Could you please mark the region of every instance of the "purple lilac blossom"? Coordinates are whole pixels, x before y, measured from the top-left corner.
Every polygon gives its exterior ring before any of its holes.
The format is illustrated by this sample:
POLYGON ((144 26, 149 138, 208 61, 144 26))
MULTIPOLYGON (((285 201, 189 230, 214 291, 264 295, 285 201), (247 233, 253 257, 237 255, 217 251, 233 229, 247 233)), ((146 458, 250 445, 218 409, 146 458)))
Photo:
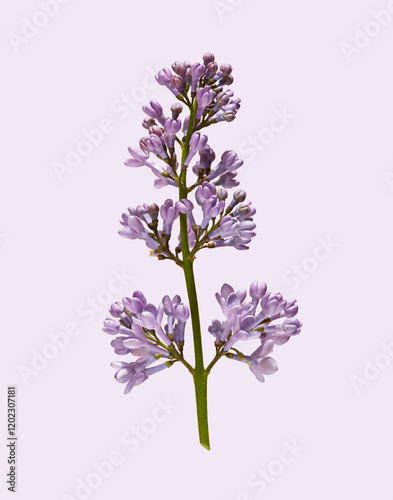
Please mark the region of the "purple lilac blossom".
MULTIPOLYGON (((174 180, 163 177, 163 173, 168 171, 163 167, 158 167, 154 162, 149 159, 149 151, 146 145, 146 150, 142 150, 141 148, 129 147, 128 149, 132 157, 124 162, 126 166, 133 167, 138 167, 145 166, 149 167, 156 177, 166 185, 178 186, 174 180)), ((155 183, 155 187, 162 187, 162 185, 159 185, 155 183)), ((142 140, 142 144, 145 144, 143 138, 142 140)), ((144 139, 151 139, 151 135, 150 137, 144 139)))
MULTIPOLYGON (((240 106, 240 99, 234 97, 233 91, 222 86, 229 85, 233 82, 231 64, 222 64, 219 69, 212 53, 206 53, 203 57, 203 64, 177 61, 172 64, 172 70, 164 68, 157 73, 156 79, 159 84, 166 86, 178 99, 183 100, 190 89, 197 102, 196 123, 204 120, 202 127, 223 121, 233 121, 240 106)), ((171 106, 172 119, 166 116, 160 103, 152 99, 148 106, 143 106, 143 110, 147 115, 142 124, 149 132, 150 136, 142 138, 140 142, 140 148, 129 148, 131 158, 124 163, 131 167, 139 167, 144 165, 150 168, 157 178, 154 183, 156 189, 169 185, 177 187, 177 183, 172 177, 173 171, 167 166, 158 166, 149 159, 149 153, 156 155, 158 159, 169 162, 168 149, 171 156, 174 152, 176 139, 181 140, 175 135, 181 130, 185 136, 188 130, 189 116, 179 119, 183 106, 179 101, 171 106)), ((222 162, 211 172, 211 166, 216 154, 206 145, 207 137, 195 129, 190 142, 190 149, 184 164, 186 168, 196 153, 200 152, 200 160, 192 169, 198 176, 200 171, 205 171, 205 175, 210 174, 209 181, 214 181, 215 185, 227 188, 238 186, 238 182, 235 178, 237 174, 235 171, 242 163, 240 159, 232 168, 223 166, 222 162)))
POLYGON ((162 206, 160 212, 162 218, 164 222, 163 228, 163 232, 168 235, 172 234, 171 233, 173 223, 179 215, 179 210, 177 204, 174 204, 173 200, 167 199, 162 206))
POLYGON ((116 380, 122 383, 127 383, 125 393, 129 392, 133 387, 143 382, 151 375, 171 365, 171 353, 165 348, 172 345, 174 339, 178 345, 181 341, 184 345, 184 336, 185 326, 190 314, 188 306, 181 302, 181 298, 177 295, 171 300, 168 296, 164 296, 158 308, 148 302, 141 291, 136 290, 131 297, 124 297, 121 302, 114 302, 109 309, 112 318, 106 318, 103 329, 105 333, 118 336, 111 343, 115 353, 122 356, 129 354, 139 357, 136 361, 130 363, 116 362, 111 365, 118 370, 115 375, 116 380), (148 332, 152 332, 160 339, 161 347, 148 332), (162 358, 166 359, 164 363, 151 367, 150 366, 162 358), (164 314, 167 320, 166 324, 162 326, 164 314), (175 338, 177 333, 178 339, 175 338))
POLYGON ((189 144, 189 151, 187 156, 184 162, 184 166, 188 166, 192 159, 198 151, 204 149, 207 143, 208 137, 205 135, 203 135, 199 132, 195 132, 191 137, 189 144))
POLYGON ((266 355, 271 352, 273 345, 281 345, 287 342, 291 336, 299 335, 302 325, 298 319, 293 317, 298 313, 298 307, 295 300, 287 301, 279 293, 273 294, 267 291, 266 283, 260 283, 254 281, 249 288, 250 301, 246 301, 247 293, 245 289, 237 292, 228 284, 223 285, 220 292, 215 295, 225 317, 225 321, 213 320, 208 331, 215 337, 217 345, 222 346, 224 352, 229 352, 237 342, 248 340, 259 339, 262 345, 250 356, 241 356, 237 353, 229 357, 249 363, 251 369, 258 379, 263 381, 263 374, 275 373, 277 367, 274 361, 266 360, 266 355), (268 347, 263 348, 267 342, 268 347))
POLYGON ((166 142, 169 149, 172 150, 174 149, 174 145, 176 137, 176 134, 180 131, 182 124, 180 119, 167 119, 165 123, 164 128, 166 135, 166 142))
POLYGON ((172 225, 180 213, 177 202, 175 205, 171 199, 167 199, 161 207, 155 204, 149 205, 148 204, 140 205, 135 208, 130 207, 127 212, 123 213, 120 222, 123 228, 119 230, 119 234, 123 237, 129 239, 141 239, 145 241, 147 246, 156 254, 168 255, 166 251, 161 249, 161 245, 152 231, 154 224, 158 224, 158 216, 160 212, 163 223, 162 230, 158 231, 158 236, 162 237, 164 232, 168 237, 171 233, 172 225))
POLYGON ((163 114, 163 109, 161 105, 156 101, 152 100, 151 102, 150 100, 150 106, 143 106, 142 108, 145 113, 151 118, 154 120, 158 120, 161 125, 164 125, 166 119, 164 115, 163 114))
POLYGON ((270 375, 275 373, 278 369, 276 361, 272 358, 267 355, 273 351, 274 343, 272 340, 268 340, 260 346, 249 356, 244 356, 240 357, 238 354, 234 354, 232 359, 234 359, 246 363, 249 367, 252 373, 254 374, 258 381, 263 382, 265 381, 265 375, 270 375))
POLYGON ((190 70, 191 78, 191 94, 195 94, 197 89, 198 83, 200 79, 205 74, 206 68, 199 63, 196 63, 191 66, 190 70))
POLYGON ((203 149, 199 151, 199 159, 193 167, 192 169, 194 173, 198 176, 201 170, 203 175, 205 175, 209 173, 211 169, 211 164, 215 159, 215 155, 214 151, 207 144, 203 149))
POLYGON ((147 368, 157 360, 154 356, 145 357, 140 358, 135 362, 128 363, 122 362, 115 362, 111 363, 112 367, 117 369, 115 375, 115 379, 120 383, 126 383, 124 394, 128 394, 134 387, 146 381, 149 376, 162 370, 169 367, 166 363, 163 363, 154 367, 147 368))
MULTIPOLYGON (((168 157, 167 153, 163 147, 163 143, 159 136, 154 133, 150 133, 149 137, 145 137, 141 139, 140 144, 143 147, 148 151, 154 154, 160 159, 167 159, 168 157)), ((162 171, 160 171, 161 176, 162 171)))

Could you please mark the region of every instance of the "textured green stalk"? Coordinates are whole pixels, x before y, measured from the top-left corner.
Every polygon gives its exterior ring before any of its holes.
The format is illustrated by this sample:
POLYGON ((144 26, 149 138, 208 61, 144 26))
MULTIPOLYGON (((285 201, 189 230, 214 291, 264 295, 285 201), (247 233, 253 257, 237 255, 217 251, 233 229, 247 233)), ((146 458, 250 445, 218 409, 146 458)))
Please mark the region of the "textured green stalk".
MULTIPOLYGON (((195 281, 193 269, 193 258, 190 254, 188 239, 187 222, 187 214, 180 214, 180 223, 181 241, 183 261, 183 267, 186 284, 191 315, 195 358, 195 368, 193 375, 195 388, 197 415, 200 444, 209 450, 210 448, 208 424, 207 403, 207 374, 204 369, 202 342, 199 311, 195 281)), ((189 124, 185 141, 182 149, 181 170, 179 189, 179 200, 187 198, 187 186, 186 182, 187 170, 183 165, 189 151, 189 142, 192 134, 197 104, 195 100, 190 116, 189 124)))

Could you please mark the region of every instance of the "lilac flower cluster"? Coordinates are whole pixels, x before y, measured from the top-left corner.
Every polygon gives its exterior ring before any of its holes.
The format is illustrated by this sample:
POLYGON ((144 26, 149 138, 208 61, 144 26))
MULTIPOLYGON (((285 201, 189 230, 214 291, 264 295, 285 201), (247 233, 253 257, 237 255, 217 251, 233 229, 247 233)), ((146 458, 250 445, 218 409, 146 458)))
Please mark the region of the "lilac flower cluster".
POLYGON ((215 337, 216 349, 228 357, 248 364, 251 370, 259 381, 264 381, 264 375, 269 375, 277 371, 277 365, 274 359, 266 356, 272 352, 274 345, 281 345, 285 343, 293 336, 299 334, 302 324, 295 317, 298 311, 296 300, 286 301, 279 292, 274 294, 267 292, 267 284, 254 281, 249 288, 250 301, 246 302, 247 292, 244 288, 236 292, 229 284, 223 284, 220 293, 216 293, 216 298, 226 319, 222 322, 214 320, 208 330, 215 337), (233 347, 238 341, 260 339, 261 345, 250 355, 245 355, 233 347), (230 352, 231 348, 235 353, 230 352))
POLYGON ((208 180, 210 183, 214 180, 213 184, 217 186, 221 186, 225 188, 230 188, 238 186, 239 182, 235 178, 237 175, 237 169, 243 165, 243 161, 238 157, 235 151, 228 150, 223 153, 221 157, 221 160, 212 170, 211 165, 215 158, 215 155, 209 146, 200 151, 199 154, 200 159, 196 163, 193 168, 193 171, 199 178, 208 180))
POLYGON ((125 393, 130 392, 133 387, 142 383, 151 375, 171 366, 181 358, 184 344, 185 326, 190 314, 188 306, 181 302, 181 298, 177 295, 172 299, 168 296, 164 296, 158 308, 147 301, 142 292, 138 290, 133 293, 132 297, 124 297, 122 301, 113 303, 109 310, 112 317, 105 320, 103 329, 105 333, 117 336, 111 343, 116 354, 121 355, 131 354, 138 357, 136 361, 128 363, 124 362, 116 362, 111 365, 117 369, 115 377, 118 382, 127 384, 125 388, 125 393), (166 361, 153 367, 151 365, 162 358, 166 361), (162 322, 165 315, 166 323, 162 328, 162 322))
POLYGON ((172 105, 170 115, 166 115, 161 105, 152 99, 149 106, 142 106, 147 117, 142 124, 149 134, 141 139, 138 147, 129 147, 131 157, 124 163, 131 167, 148 166, 156 177, 154 184, 157 188, 169 185, 181 188, 182 174, 194 162, 191 169, 197 177, 196 182, 187 189, 187 194, 195 190, 195 204, 201 208, 203 215, 202 220, 196 221, 193 202, 188 197, 175 202, 168 198, 160 208, 155 204, 130 208, 122 215, 120 235, 130 239, 143 239, 153 254, 162 259, 173 259, 179 264, 178 255, 182 250, 180 233, 175 252, 171 251, 169 243, 174 222, 183 214, 187 214, 188 226, 188 242, 193 255, 202 248, 229 246, 242 250, 248 248, 248 244, 254 236, 255 225, 252 218, 256 211, 249 202, 245 203, 246 193, 238 189, 233 195, 233 200, 226 207, 227 190, 238 186, 237 173, 243 162, 234 151, 228 150, 223 153, 219 162, 213 166, 216 155, 208 143, 208 137, 200 132, 202 128, 224 120, 232 122, 240 106, 240 99, 235 99, 232 91, 223 87, 233 82, 232 67, 226 63, 218 67, 213 55, 209 52, 203 56, 203 63, 175 62, 170 70, 165 68, 156 75, 157 81, 168 88, 180 101, 172 105), (187 153, 180 164, 175 151, 177 144, 182 148, 188 138, 187 153), (190 112, 182 122, 180 118, 184 103, 190 112), (162 161, 162 165, 156 164, 151 155, 162 161), (159 214, 162 220, 159 228, 159 214), (188 129, 192 118, 192 128, 188 129))
POLYGON ((177 99, 184 102, 188 101, 188 92, 191 91, 191 97, 196 99, 197 105, 196 121, 198 122, 204 117, 213 123, 224 121, 233 121, 240 106, 240 99, 233 97, 233 92, 229 90, 224 90, 224 86, 228 86, 233 83, 232 68, 231 64, 223 64, 219 67, 215 60, 215 56, 211 53, 206 53, 203 57, 203 65, 198 62, 192 64, 188 61, 181 62, 177 61, 172 64, 172 68, 173 72, 167 68, 162 69, 156 76, 156 79, 159 84, 167 87, 177 99))
MULTIPOLYGON (((202 248, 210 248, 228 246, 241 250, 248 249, 247 245, 256 234, 253 230, 256 226, 252 218, 256 211, 250 202, 245 203, 246 193, 241 189, 234 191, 232 201, 226 206, 228 195, 227 189, 217 187, 205 180, 195 191, 195 200, 202 210, 202 221, 196 222, 194 214, 194 205, 190 199, 184 199, 174 202, 170 199, 166 200, 160 208, 157 204, 146 204, 131 208, 123 214, 120 220, 122 227, 118 233, 123 237, 129 239, 140 239, 144 241, 153 254, 162 259, 177 259, 170 249, 169 243, 172 232, 173 225, 181 213, 187 214, 188 224, 188 237, 190 248, 195 253, 202 248), (158 227, 161 221, 160 230, 158 227)), ((181 250, 180 233, 176 250, 177 255, 181 250)))
POLYGON ((125 161, 125 165, 132 167, 148 166, 157 178, 154 183, 156 189, 168 185, 177 186, 179 182, 180 170, 175 150, 176 143, 183 146, 193 112, 193 128, 189 143, 189 152, 180 168, 187 168, 198 152, 199 158, 191 168, 201 181, 208 180, 227 188, 238 186, 236 170, 243 164, 234 151, 224 152, 219 163, 212 169, 212 164, 215 159, 215 154, 208 144, 208 137, 199 131, 205 127, 224 121, 233 121, 240 106, 240 99, 234 97, 233 91, 223 87, 233 84, 232 67, 228 63, 218 67, 213 54, 208 53, 203 56, 204 63, 174 62, 171 69, 165 68, 156 75, 157 82, 170 90, 180 102, 175 103, 170 107, 171 114, 165 114, 161 105, 153 99, 148 106, 143 106, 143 110, 147 116, 142 123, 149 135, 140 139, 138 147, 129 147, 130 158, 125 161), (179 117, 183 110, 184 103, 191 111, 182 121, 179 117), (150 158, 151 154, 162 161, 165 165, 158 165, 150 158), (180 132, 184 135, 177 137, 180 132))

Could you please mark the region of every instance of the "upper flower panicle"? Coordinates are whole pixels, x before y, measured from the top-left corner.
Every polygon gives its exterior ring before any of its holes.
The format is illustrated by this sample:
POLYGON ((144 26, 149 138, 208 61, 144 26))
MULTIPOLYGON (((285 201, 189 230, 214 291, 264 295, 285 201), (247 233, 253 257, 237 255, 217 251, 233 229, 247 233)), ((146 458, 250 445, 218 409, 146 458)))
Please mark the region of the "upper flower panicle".
POLYGON ((240 107, 240 99, 234 97, 233 91, 224 87, 233 84, 232 66, 228 64, 217 65, 213 54, 207 52, 203 57, 203 64, 197 62, 193 64, 187 61, 181 62, 177 61, 172 64, 172 70, 164 68, 157 73, 156 79, 159 84, 167 87, 179 101, 171 106, 169 115, 165 113, 160 103, 154 100, 142 107, 147 116, 141 124, 150 134, 140 140, 139 148, 129 147, 131 157, 125 161, 126 165, 132 167, 148 166, 157 178, 154 183, 156 188, 171 185, 177 187, 180 174, 176 151, 176 143, 182 145, 189 130, 190 115, 194 113, 188 153, 182 167, 187 168, 195 155, 199 152, 199 159, 192 169, 201 181, 205 180, 212 181, 216 185, 228 188, 237 186, 236 171, 243 163, 234 152, 226 150, 216 168, 211 167, 216 155, 207 144, 207 136, 200 132, 203 128, 222 121, 233 121, 240 107), (151 153, 164 162, 164 166, 158 165, 148 157, 151 153), (180 116, 184 104, 191 112, 181 120, 180 116))

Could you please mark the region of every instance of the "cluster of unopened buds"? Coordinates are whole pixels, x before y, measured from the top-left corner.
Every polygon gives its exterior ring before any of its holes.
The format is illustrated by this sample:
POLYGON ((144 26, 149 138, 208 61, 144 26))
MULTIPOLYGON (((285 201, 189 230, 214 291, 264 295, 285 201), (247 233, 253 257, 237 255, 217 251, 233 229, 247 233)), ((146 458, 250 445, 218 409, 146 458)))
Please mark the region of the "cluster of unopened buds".
POLYGON ((122 356, 130 354, 136 356, 136 362, 113 362, 118 382, 126 384, 125 392, 142 383, 151 375, 180 362, 188 369, 194 378, 200 443, 210 449, 207 418, 207 377, 218 360, 223 357, 246 363, 260 382, 277 370, 277 363, 269 355, 275 345, 281 345, 300 332, 301 324, 295 317, 298 307, 295 300, 287 301, 278 293, 267 292, 266 284, 255 282, 250 285, 248 301, 246 289, 235 292, 230 285, 224 284, 216 297, 224 315, 224 321, 214 320, 208 330, 215 338, 216 355, 206 367, 203 360, 202 338, 194 273, 194 263, 197 252, 205 248, 230 247, 245 251, 255 234, 253 217, 256 210, 246 198, 246 192, 238 188, 237 173, 243 162, 232 149, 225 151, 217 162, 215 153, 208 143, 208 137, 200 131, 214 123, 234 121, 241 102, 227 87, 233 83, 232 68, 228 63, 218 66, 213 55, 209 53, 203 56, 203 63, 174 62, 171 70, 165 68, 156 75, 157 82, 167 87, 177 99, 167 115, 160 104, 154 100, 142 108, 147 116, 142 125, 149 133, 139 141, 139 146, 129 148, 130 158, 124 163, 130 167, 148 167, 156 177, 154 183, 156 188, 167 186, 176 188, 177 200, 169 198, 160 206, 154 203, 129 208, 121 217, 119 233, 123 238, 144 240, 151 253, 160 260, 172 260, 183 269, 188 293, 189 306, 183 303, 177 294, 173 299, 166 295, 158 307, 148 302, 140 290, 110 307, 111 318, 105 319, 104 332, 115 336, 112 345, 116 354, 122 356), (186 360, 183 354, 186 324, 191 315, 195 360, 194 366, 186 360), (240 342, 255 339, 260 345, 248 355, 240 351, 240 342), (193 174, 192 182, 187 182, 187 173, 193 174), (181 119, 184 107, 187 111, 181 119))

